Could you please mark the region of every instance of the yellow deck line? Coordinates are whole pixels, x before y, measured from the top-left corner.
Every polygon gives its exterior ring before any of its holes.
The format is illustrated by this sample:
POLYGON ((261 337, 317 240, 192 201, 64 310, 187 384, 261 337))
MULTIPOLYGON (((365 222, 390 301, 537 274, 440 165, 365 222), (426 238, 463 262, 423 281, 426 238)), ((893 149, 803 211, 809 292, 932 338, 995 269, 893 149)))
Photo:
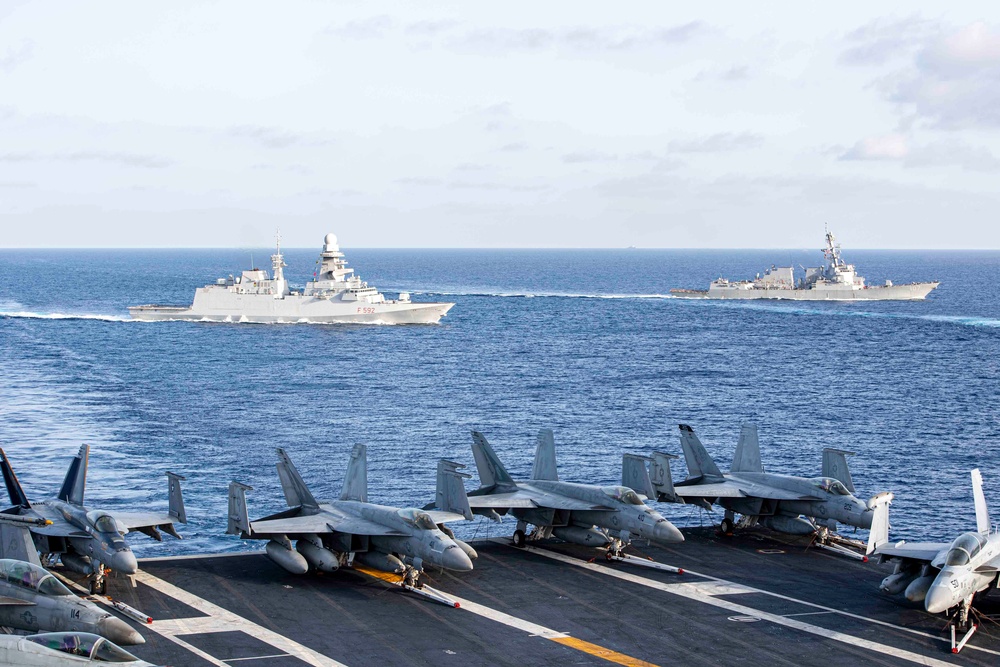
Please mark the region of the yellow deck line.
MULTIPOLYGON (((516 629, 524 631, 530 635, 546 639, 604 660, 627 667, 658 667, 653 663, 640 660, 593 643, 572 637, 568 635, 465 599, 446 592, 446 595, 459 603, 461 609, 516 629)), ((401 581, 400 576, 355 565, 355 570, 377 579, 395 584, 401 581)))

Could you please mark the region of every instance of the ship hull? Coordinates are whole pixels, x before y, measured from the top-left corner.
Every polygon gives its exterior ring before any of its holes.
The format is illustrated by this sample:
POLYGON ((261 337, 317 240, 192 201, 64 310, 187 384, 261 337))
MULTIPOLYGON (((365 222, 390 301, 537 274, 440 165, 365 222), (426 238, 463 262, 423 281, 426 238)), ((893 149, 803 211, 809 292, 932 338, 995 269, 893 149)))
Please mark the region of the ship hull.
POLYGON ((671 290, 672 295, 679 298, 692 298, 730 300, 756 300, 760 299, 775 300, 847 301, 896 300, 922 300, 940 284, 937 282, 884 286, 877 286, 860 289, 791 289, 775 288, 771 289, 761 288, 750 289, 735 287, 713 287, 706 291, 688 290, 671 290))
POLYGON ((275 299, 268 297, 261 304, 246 298, 235 301, 231 306, 206 309, 194 307, 158 306, 152 305, 129 307, 132 319, 143 321, 183 321, 286 324, 299 323, 330 324, 437 324, 454 304, 448 303, 391 303, 369 304, 359 302, 355 304, 337 303, 309 297, 287 297, 283 299, 275 299))

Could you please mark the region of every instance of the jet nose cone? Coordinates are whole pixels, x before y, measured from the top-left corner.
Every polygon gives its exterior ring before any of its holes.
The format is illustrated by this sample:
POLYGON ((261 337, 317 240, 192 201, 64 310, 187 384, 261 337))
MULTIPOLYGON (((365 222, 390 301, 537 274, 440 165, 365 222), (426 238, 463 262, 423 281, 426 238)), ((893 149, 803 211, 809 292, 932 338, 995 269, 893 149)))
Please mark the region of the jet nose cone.
POLYGON ((650 539, 655 542, 666 544, 684 542, 684 537, 677 527, 668 521, 664 520, 653 527, 653 534, 650 539))
POLYGON ((441 557, 442 567, 450 570, 459 571, 471 571, 473 568, 473 563, 467 554, 460 548, 456 545, 445 550, 441 557))
POLYGON ((138 570, 136 557, 130 549, 116 552, 112 558, 112 562, 108 564, 112 570, 125 574, 135 574, 138 570))
POLYGON ((146 642, 139 632, 134 629, 124 621, 114 616, 109 617, 102 619, 98 622, 98 634, 119 645, 140 645, 146 642))
POLYGON ((927 593, 925 599, 925 607, 928 612, 933 613, 943 613, 956 604, 950 589, 942 585, 934 584, 927 593))
POLYGON ((874 515, 874 511, 862 507, 862 510, 860 514, 859 526, 858 527, 866 529, 871 529, 874 515))

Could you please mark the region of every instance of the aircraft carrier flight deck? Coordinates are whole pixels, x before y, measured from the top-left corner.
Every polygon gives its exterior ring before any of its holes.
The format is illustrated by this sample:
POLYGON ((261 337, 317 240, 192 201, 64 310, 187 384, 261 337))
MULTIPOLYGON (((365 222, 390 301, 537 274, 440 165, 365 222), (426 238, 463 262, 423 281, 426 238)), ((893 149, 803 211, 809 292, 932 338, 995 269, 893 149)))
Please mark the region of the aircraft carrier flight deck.
POLYGON ((638 546, 631 551, 686 570, 679 575, 622 563, 607 563, 599 550, 549 540, 514 549, 507 537, 472 542, 479 555, 472 573, 427 572, 423 581, 459 601, 457 610, 410 593, 365 574, 343 570, 334 574, 293 576, 260 553, 141 560, 135 588, 126 578, 110 579, 108 593, 154 618, 150 625, 133 624, 145 635, 147 644, 130 648, 138 657, 162 665, 257 667, 396 665, 688 665, 848 666, 879 665, 996 665, 1000 659, 1000 625, 988 615, 1000 613, 1000 600, 980 602, 980 629, 959 656, 951 653, 944 618, 926 613, 921 606, 880 592, 877 587, 891 566, 865 563, 810 547, 807 541, 756 529, 725 538, 709 528, 684 529, 687 541, 675 549, 638 546))

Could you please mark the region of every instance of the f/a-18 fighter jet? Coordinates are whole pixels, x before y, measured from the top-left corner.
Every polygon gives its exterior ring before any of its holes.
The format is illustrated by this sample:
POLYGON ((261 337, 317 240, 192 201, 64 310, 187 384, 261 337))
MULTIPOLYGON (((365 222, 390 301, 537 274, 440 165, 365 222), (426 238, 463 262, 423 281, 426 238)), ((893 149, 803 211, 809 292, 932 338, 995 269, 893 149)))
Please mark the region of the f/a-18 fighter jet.
POLYGON ((689 473, 687 480, 673 484, 668 461, 676 456, 657 452, 652 456, 652 486, 660 501, 691 503, 710 510, 712 504, 719 504, 726 510, 720 526, 723 533, 730 534, 736 526, 735 514, 744 516, 743 525, 750 526, 759 523, 778 532, 802 535, 812 535, 818 529, 811 519, 818 521, 830 530, 836 530, 836 522, 862 528, 871 528, 874 511, 877 505, 891 501, 892 493, 879 494, 866 503, 853 495, 855 490, 846 459, 851 452, 829 448, 824 449, 822 477, 810 478, 763 472, 756 425, 745 424, 742 428, 730 472, 723 474, 689 425, 680 424, 680 440, 689 473))
POLYGON ((881 545, 874 550, 882 562, 890 560, 896 561, 894 572, 883 580, 880 587, 882 591, 891 594, 903 593, 910 602, 922 602, 929 613, 950 613, 952 652, 959 652, 977 628, 970 616, 971 604, 997 587, 1000 570, 1000 534, 992 531, 979 468, 971 472, 976 519, 976 531, 964 532, 952 541, 943 543, 909 543, 902 541, 888 545, 888 523, 880 525, 878 541, 881 545), (956 627, 967 632, 960 642, 956 644, 955 631, 956 627))
POLYGON ((471 571, 476 551, 453 536, 443 523, 472 519, 461 478, 467 476, 457 471, 458 464, 442 461, 438 468, 438 510, 388 507, 368 502, 366 446, 358 443, 353 449, 339 500, 321 504, 315 499, 285 451, 279 448, 277 470, 289 509, 254 521, 249 520, 245 494, 251 487, 232 481, 229 491, 229 522, 227 532, 248 539, 268 540, 264 551, 274 562, 293 574, 303 574, 311 570, 331 572, 358 562, 380 571, 403 575, 400 586, 447 604, 455 605, 442 594, 418 582, 424 563, 456 571, 471 571))
POLYGON ((106 639, 97 635, 83 632, 53 632, 26 636, 0 635, 0 667, 80 667, 90 664, 106 665, 110 663, 125 665, 129 667, 156 667, 153 663, 145 662, 106 639))
MULTIPOLYGON (((74 595, 60 580, 36 563, 8 558, 0 559, 0 626, 31 632, 62 632, 66 631, 87 632, 99 634, 119 644, 143 644, 144 640, 141 635, 126 623, 92 602, 74 595)), ((26 533, 23 542, 30 547, 32 541, 26 533)), ((18 526, 20 530, 27 532, 25 527, 18 526)))
POLYGON ((586 546, 606 547, 609 560, 628 560, 622 550, 634 535, 662 545, 684 542, 684 537, 676 527, 645 503, 633 489, 622 486, 600 486, 560 481, 557 474, 554 440, 552 430, 542 429, 538 436, 537 447, 530 481, 517 482, 511 477, 482 433, 474 431, 472 448, 482 487, 468 494, 469 504, 473 512, 498 520, 500 516, 509 512, 518 520, 512 541, 517 548, 525 546, 529 524, 536 526, 530 539, 540 539, 552 536, 565 541, 586 546))
MULTIPOLYGON (((57 557, 68 570, 89 576, 92 592, 106 592, 105 574, 108 570, 134 575, 137 570, 136 558, 124 538, 127 533, 137 531, 161 541, 160 529, 180 540, 174 526, 175 522, 186 523, 186 515, 180 483, 183 477, 167 471, 169 507, 167 513, 149 512, 127 512, 92 509, 83 504, 89 455, 89 445, 83 445, 72 461, 56 498, 31 503, 24 493, 4 452, 0 448, 0 467, 13 507, 2 511, 8 521, 18 516, 26 522, 37 550, 45 563, 57 557)), ((4 555, 5 545, 0 545, 0 556, 4 555)))

